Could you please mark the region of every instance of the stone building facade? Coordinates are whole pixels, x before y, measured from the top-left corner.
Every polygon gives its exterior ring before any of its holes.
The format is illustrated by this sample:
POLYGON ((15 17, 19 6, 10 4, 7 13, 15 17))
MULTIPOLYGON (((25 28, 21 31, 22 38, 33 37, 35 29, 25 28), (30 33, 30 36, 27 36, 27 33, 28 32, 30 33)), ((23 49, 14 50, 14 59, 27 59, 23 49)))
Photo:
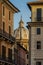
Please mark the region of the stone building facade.
POLYGON ((38 0, 38 1, 28 3, 28 6, 31 12, 31 22, 26 23, 28 24, 29 34, 29 41, 30 39, 29 44, 29 56, 30 54, 29 58, 30 56, 29 61, 30 59, 29 63, 31 63, 28 65, 43 65, 43 1, 42 0, 38 0))

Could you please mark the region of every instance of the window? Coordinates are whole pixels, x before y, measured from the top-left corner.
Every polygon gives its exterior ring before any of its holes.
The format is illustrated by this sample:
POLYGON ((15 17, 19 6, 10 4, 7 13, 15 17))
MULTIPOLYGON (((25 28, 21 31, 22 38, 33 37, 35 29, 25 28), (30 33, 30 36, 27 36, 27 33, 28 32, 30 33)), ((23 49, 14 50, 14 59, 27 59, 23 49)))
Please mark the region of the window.
POLYGON ((14 48, 14 52, 17 53, 18 53, 18 50, 14 48))
POLYGON ((36 62, 36 65, 41 65, 41 62, 36 62))
POLYGON ((8 65, 8 63, 4 63, 4 65, 8 65))
POLYGON ((27 54, 27 58, 28 60, 28 56, 27 54))
POLYGON ((5 7, 3 5, 3 17, 5 14, 5 7))
POLYGON ((3 33, 5 30, 5 22, 3 22, 3 33))
POLYGON ((27 63, 27 65, 28 65, 28 64, 27 63))
POLYGON ((39 8, 37 10, 37 21, 41 21, 41 14, 42 10, 43 9, 39 8))
POLYGON ((6 47, 4 46, 2 46, 2 58, 5 58, 6 56, 6 47))
POLYGON ((41 41, 37 41, 37 49, 41 49, 41 41))
POLYGON ((8 51, 8 59, 12 59, 12 49, 9 48, 8 51))
POLYGON ((37 28, 37 34, 40 34, 41 32, 40 28, 37 28))
POLYGON ((11 17, 11 15, 10 10, 9 12, 9 21, 11 17))
POLYGON ((11 27, 9 25, 9 36, 11 33, 11 27))

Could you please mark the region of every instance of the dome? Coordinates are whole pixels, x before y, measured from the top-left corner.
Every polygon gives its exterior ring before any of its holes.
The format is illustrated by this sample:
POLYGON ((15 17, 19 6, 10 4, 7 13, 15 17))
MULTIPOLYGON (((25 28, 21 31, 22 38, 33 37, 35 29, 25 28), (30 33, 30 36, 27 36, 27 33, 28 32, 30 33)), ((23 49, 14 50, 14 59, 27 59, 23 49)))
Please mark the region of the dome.
POLYGON ((18 39, 28 39, 28 33, 27 35, 28 31, 28 30, 24 28, 21 28, 21 31, 20 28, 19 28, 15 30, 15 38, 18 39))
POLYGON ((15 38, 18 39, 28 39, 28 33, 27 35, 28 31, 24 26, 24 22, 21 20, 20 19, 19 26, 14 32, 15 32, 15 38))
POLYGON ((15 37, 17 41, 21 41, 21 43, 26 49, 27 47, 28 42, 27 44, 29 37, 29 32, 24 26, 24 21, 23 23, 22 18, 19 23, 19 27, 14 31, 15 37))

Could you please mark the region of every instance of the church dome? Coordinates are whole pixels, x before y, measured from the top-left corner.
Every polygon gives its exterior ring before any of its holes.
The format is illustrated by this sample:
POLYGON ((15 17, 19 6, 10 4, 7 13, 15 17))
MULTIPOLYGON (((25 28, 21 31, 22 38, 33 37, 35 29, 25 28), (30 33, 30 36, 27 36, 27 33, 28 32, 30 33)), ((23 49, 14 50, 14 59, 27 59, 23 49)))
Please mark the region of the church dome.
POLYGON ((15 34, 15 38, 18 39, 28 39, 28 33, 27 35, 28 31, 24 26, 24 22, 21 20, 20 19, 19 26, 14 32, 15 34))
POLYGON ((20 41, 21 39, 22 41, 22 45, 26 47, 27 48, 28 41, 29 35, 29 33, 28 28, 27 30, 24 26, 24 21, 23 23, 22 18, 19 23, 19 27, 14 31, 14 33, 16 40, 20 41))

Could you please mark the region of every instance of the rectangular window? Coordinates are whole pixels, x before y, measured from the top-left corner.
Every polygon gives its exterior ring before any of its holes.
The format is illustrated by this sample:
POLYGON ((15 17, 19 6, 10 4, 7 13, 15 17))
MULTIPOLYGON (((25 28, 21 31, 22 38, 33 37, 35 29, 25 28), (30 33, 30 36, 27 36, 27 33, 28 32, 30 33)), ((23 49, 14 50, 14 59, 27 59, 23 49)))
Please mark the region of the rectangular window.
POLYGON ((5 7, 3 5, 3 17, 5 14, 5 7))
POLYGON ((36 65, 41 65, 41 62, 36 62, 36 65))
POLYGON ((28 65, 28 64, 27 63, 27 65, 28 65))
POLYGON ((37 28, 37 34, 40 34, 41 32, 40 28, 37 28))
POLYGON ((8 51, 8 59, 10 60, 11 59, 12 61, 12 49, 9 48, 8 51))
POLYGON ((10 10, 9 12, 9 21, 11 17, 11 15, 10 10))
POLYGON ((37 49, 41 49, 41 41, 37 41, 37 49))
POLYGON ((11 27, 9 25, 9 36, 11 33, 11 27))
POLYGON ((4 46, 2 46, 2 58, 5 59, 6 57, 6 47, 4 46))
POLYGON ((37 21, 41 21, 41 19, 42 15, 41 17, 42 10, 43 9, 39 8, 37 10, 37 21))
POLYGON ((28 55, 27 54, 27 59, 29 59, 28 55))
POLYGON ((5 22, 3 22, 3 33, 5 30, 5 22))

